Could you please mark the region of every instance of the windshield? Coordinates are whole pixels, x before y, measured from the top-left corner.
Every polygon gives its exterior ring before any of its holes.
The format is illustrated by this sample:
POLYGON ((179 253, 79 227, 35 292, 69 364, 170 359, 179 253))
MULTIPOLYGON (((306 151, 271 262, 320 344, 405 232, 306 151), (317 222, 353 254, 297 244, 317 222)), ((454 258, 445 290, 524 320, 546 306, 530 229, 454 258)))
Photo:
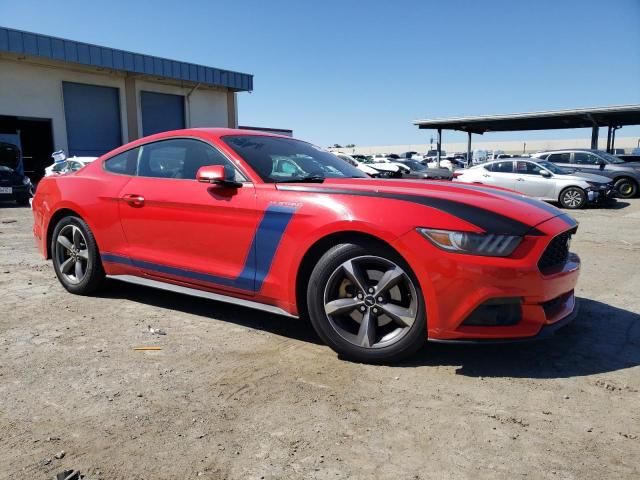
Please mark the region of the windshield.
POLYGON ((604 158, 607 162, 617 164, 622 163, 626 163, 621 159, 617 157, 606 152, 600 151, 596 152, 600 157, 604 158))
POLYGON ((548 170, 554 174, 561 174, 559 175, 571 173, 569 171, 558 166, 548 161, 538 161, 537 164, 548 170))
POLYGON ((368 178, 366 174, 332 154, 320 148, 305 142, 288 138, 252 135, 222 136, 223 141, 247 162, 260 177, 264 181, 268 183, 289 182, 298 180, 332 178, 368 178))
POLYGON ((20 154, 18 148, 12 144, 6 143, 0 143, 0 165, 11 169, 15 169, 18 165, 20 158, 20 154))

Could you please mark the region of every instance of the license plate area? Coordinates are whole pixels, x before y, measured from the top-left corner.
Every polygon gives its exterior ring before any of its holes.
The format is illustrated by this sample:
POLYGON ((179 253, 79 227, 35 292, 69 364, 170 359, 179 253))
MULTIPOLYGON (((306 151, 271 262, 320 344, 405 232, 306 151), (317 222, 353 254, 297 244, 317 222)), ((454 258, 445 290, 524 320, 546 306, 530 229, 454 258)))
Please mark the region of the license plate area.
POLYGON ((13 191, 12 187, 0 187, 0 194, 12 194, 13 192, 13 191))

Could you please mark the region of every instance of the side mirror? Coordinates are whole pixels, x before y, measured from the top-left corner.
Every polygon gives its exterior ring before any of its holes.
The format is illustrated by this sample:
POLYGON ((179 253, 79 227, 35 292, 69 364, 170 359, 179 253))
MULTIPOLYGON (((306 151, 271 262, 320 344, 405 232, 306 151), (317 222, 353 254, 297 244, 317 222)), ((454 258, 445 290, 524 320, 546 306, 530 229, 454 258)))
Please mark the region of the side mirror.
POLYGON ((540 175, 546 178, 550 178, 552 176, 551 172, 550 172, 546 170, 541 170, 540 173, 540 175))
POLYGON ((602 159, 598 159, 597 165, 598 164, 600 168, 600 170, 602 170, 605 168, 606 164, 606 162, 602 159))
POLYGON ((243 184, 232 179, 227 178, 225 167, 222 165, 212 165, 210 166, 204 166, 198 169, 196 176, 196 180, 201 183, 206 183, 228 188, 239 188, 243 184))

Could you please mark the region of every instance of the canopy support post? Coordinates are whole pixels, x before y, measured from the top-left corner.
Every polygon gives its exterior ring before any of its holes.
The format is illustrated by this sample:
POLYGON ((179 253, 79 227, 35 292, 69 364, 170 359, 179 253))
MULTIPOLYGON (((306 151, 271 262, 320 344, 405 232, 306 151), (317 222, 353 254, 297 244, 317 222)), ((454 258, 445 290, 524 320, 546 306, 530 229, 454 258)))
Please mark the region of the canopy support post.
POLYGON ((591 142, 591 149, 595 149, 594 150, 598 148, 598 140, 599 128, 597 125, 593 125, 592 129, 591 142))
POLYGON ((472 132, 468 131, 467 153, 466 164, 469 168, 472 164, 471 150, 472 138, 472 132))
POLYGON ((437 132, 437 168, 440 168, 441 156, 441 143, 442 129, 438 127, 437 132))

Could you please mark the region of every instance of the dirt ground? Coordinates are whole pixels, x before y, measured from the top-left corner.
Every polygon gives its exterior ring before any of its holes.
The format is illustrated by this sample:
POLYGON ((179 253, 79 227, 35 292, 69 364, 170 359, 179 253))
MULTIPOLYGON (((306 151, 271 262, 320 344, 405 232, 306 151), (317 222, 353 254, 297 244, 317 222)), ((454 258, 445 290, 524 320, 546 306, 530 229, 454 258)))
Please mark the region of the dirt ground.
POLYGON ((577 292, 581 300, 581 313, 575 323, 549 341, 499 346, 458 346, 431 344, 409 362, 396 366, 371 366, 344 362, 320 342, 306 322, 209 301, 111 281, 96 298, 69 295, 57 282, 51 264, 39 257, 31 237, 31 210, 0 205, 0 479, 46 479, 65 469, 78 469, 90 479, 276 479, 287 478, 350 479, 550 478, 567 479, 639 478, 640 470, 640 199, 621 202, 613 209, 590 209, 574 214, 581 224, 572 248, 582 257, 583 271, 577 292), (134 351, 137 346, 160 346, 160 351, 134 351), (166 335, 149 334, 147 326, 164 330, 166 335))

